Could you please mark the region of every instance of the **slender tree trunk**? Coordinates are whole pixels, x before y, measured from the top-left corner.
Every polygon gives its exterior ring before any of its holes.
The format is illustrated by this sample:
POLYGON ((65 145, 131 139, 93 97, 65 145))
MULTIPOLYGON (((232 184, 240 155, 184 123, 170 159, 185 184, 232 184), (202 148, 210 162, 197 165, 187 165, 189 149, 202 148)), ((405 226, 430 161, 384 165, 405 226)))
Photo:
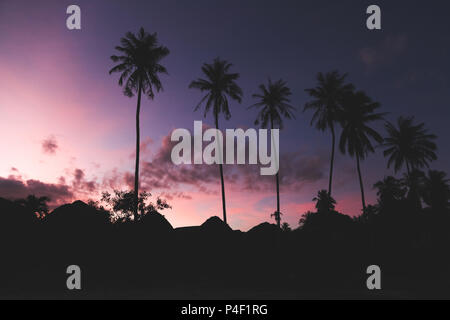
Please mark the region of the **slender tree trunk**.
MULTIPOLYGON (((221 182, 222 199, 223 215, 223 221, 227 224, 226 206, 225 195, 225 190, 223 172, 223 167, 221 162, 219 165, 219 166, 221 182)), ((219 130, 218 118, 218 114, 215 115, 216 129, 219 130)), ((220 149, 223 147, 219 145, 219 149, 220 149)), ((218 141, 217 141, 218 143, 220 142, 218 141)), ((218 151, 221 152, 220 150, 218 151)))
POLYGON ((329 186, 328 191, 330 197, 332 194, 332 189, 333 173, 334 167, 335 149, 335 145, 336 139, 335 130, 333 125, 331 125, 332 141, 332 148, 330 164, 330 165, 329 186))
POLYGON ((411 173, 415 171, 415 167, 410 165, 410 164, 407 160, 406 163, 409 182, 408 186, 409 190, 407 197, 412 205, 414 206, 414 209, 421 210, 422 208, 422 204, 421 197, 419 191, 419 186, 415 184, 416 181, 412 179, 411 174, 411 173))
POLYGON ((280 200, 279 183, 279 175, 277 172, 276 177, 276 182, 277 200, 277 215, 279 215, 280 216, 277 220, 277 224, 280 229, 281 227, 281 218, 280 204, 280 200))
POLYGON ((138 89, 138 97, 136 115, 136 152, 135 173, 134 196, 134 221, 138 221, 138 208, 139 186, 139 174, 140 152, 140 114, 141 100, 141 96, 142 86, 140 81, 138 89))
MULTIPOLYGON (((280 229, 281 227, 281 220, 280 201, 279 182, 279 168, 277 163, 278 170, 276 174, 276 184, 277 202, 277 206, 276 217, 277 225, 280 229)), ((271 118, 271 136, 273 140, 273 133, 272 135, 273 127, 273 121, 271 118)), ((277 152, 274 150, 272 150, 272 152, 277 152)))
POLYGON ((367 211, 366 210, 366 206, 364 188, 363 181, 361 173, 360 162, 360 158, 358 154, 356 154, 357 166, 357 167, 359 178, 361 193, 363 209, 363 212, 367 211))
POLYGON ((408 161, 406 161, 407 172, 408 176, 412 173, 411 172, 410 166, 408 161))

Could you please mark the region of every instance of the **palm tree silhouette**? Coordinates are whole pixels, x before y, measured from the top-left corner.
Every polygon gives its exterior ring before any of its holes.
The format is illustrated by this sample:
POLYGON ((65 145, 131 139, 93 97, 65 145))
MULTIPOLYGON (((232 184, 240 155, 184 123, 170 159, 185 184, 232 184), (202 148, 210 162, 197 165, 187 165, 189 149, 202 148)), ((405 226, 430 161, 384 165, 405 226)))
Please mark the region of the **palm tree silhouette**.
POLYGON ((424 123, 413 125, 414 117, 406 118, 400 117, 397 121, 397 127, 393 124, 389 122, 386 123, 386 128, 388 135, 383 144, 386 149, 384 152, 384 157, 389 157, 388 164, 389 169, 393 163, 396 173, 406 164, 407 173, 410 174, 412 170, 430 166, 429 162, 437 159, 435 152, 437 148, 436 144, 432 141, 436 139, 434 134, 429 134, 425 127, 424 123))
POLYGON ((319 194, 312 200, 316 202, 316 208, 318 213, 330 213, 334 211, 337 202, 336 201, 326 190, 321 190, 317 193, 319 194))
POLYGON ((134 218, 136 222, 138 218, 139 173, 140 143, 140 117, 141 97, 142 93, 146 95, 151 99, 154 99, 155 89, 159 93, 163 88, 159 75, 162 74, 167 74, 166 68, 160 64, 161 60, 169 54, 169 50, 166 47, 159 45, 156 33, 150 34, 146 32, 142 27, 136 35, 130 32, 126 33, 125 37, 121 38, 121 45, 114 48, 122 55, 112 55, 111 60, 118 64, 109 71, 110 74, 117 72, 121 73, 118 82, 123 88, 124 95, 132 98, 136 92, 138 95, 136 117, 136 153, 135 172, 134 195, 134 218))
POLYGON ((377 193, 379 205, 383 208, 387 208, 392 207, 395 203, 404 199, 407 191, 404 186, 403 181, 391 176, 389 176, 378 182, 374 184, 374 188, 378 190, 377 193))
POLYGON ((344 106, 341 112, 341 118, 342 132, 340 140, 340 151, 344 154, 348 153, 352 157, 356 158, 361 194, 363 212, 366 210, 366 206, 363 179, 362 179, 360 163, 363 160, 371 153, 375 151, 371 140, 374 140, 378 143, 382 143, 383 139, 379 133, 368 125, 371 123, 383 119, 385 113, 375 113, 380 106, 379 102, 375 102, 362 91, 357 91, 346 95, 344 106))
POLYGON ((330 166, 329 183, 328 191, 331 196, 332 192, 332 187, 335 151, 336 137, 335 126, 338 121, 339 110, 342 108, 343 97, 354 89, 353 84, 346 84, 345 81, 347 74, 340 75, 338 71, 334 71, 324 74, 320 72, 317 76, 317 87, 304 90, 313 98, 313 100, 305 104, 304 111, 313 110, 314 113, 310 124, 320 131, 324 131, 331 130, 332 142, 330 166))
POLYGON ((443 212, 450 208, 449 199, 450 201, 450 180, 446 178, 446 173, 441 171, 430 170, 425 178, 424 185, 424 200, 426 204, 430 206, 433 210, 433 212, 443 212))
MULTIPOLYGON (((215 58, 212 64, 205 63, 202 67, 202 71, 206 77, 206 79, 199 79, 192 81, 189 87, 200 90, 202 92, 207 92, 193 111, 197 111, 204 103, 204 118, 212 108, 216 129, 219 130, 219 115, 224 114, 226 120, 231 119, 231 113, 229 107, 229 103, 228 98, 241 103, 243 94, 242 90, 235 81, 240 77, 239 73, 230 73, 230 69, 232 64, 219 58, 215 58)), ((226 224, 227 222, 224 180, 222 162, 219 166, 221 182, 223 213, 223 219, 226 224)), ((222 154, 218 157, 222 160, 222 154)), ((219 146, 219 150, 221 150, 221 146, 219 146)))
MULTIPOLYGON (((260 125, 264 128, 270 128, 272 131, 276 125, 281 130, 283 126, 283 118, 291 119, 295 118, 293 113, 295 109, 290 103, 290 97, 292 93, 286 82, 281 79, 273 83, 269 78, 267 87, 263 84, 259 85, 260 92, 251 96, 259 101, 248 108, 258 108, 260 110, 255 121, 255 125, 260 125)), ((281 227, 280 195, 279 188, 279 171, 277 171, 276 176, 277 207, 277 211, 271 216, 274 216, 278 226, 281 227)), ((277 166, 279 170, 279 164, 277 163, 277 166)))
POLYGON ((403 177, 403 182, 408 188, 407 199, 410 205, 412 205, 412 209, 417 210, 422 210, 422 199, 424 194, 425 188, 425 173, 417 169, 414 169, 409 172, 405 173, 403 177))

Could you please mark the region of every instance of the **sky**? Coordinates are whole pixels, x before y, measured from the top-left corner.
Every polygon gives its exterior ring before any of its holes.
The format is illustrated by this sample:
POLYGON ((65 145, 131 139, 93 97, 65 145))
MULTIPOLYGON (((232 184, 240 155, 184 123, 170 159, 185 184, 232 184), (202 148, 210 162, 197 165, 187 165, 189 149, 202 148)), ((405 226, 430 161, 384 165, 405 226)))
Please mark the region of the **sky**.
MULTIPOLYGON (((231 103, 231 120, 220 119, 221 128, 254 128, 255 112, 246 108, 255 102, 251 95, 269 78, 286 80, 293 93, 292 104, 298 108, 295 120, 288 120, 280 134, 281 210, 285 221, 296 227, 302 214, 314 208, 312 200, 319 190, 327 188, 331 137, 310 127, 310 114, 301 112, 309 97, 304 90, 315 86, 316 73, 338 70, 349 74, 348 80, 382 105, 390 122, 401 116, 414 116, 438 136, 438 160, 431 165, 433 169, 449 171, 450 153, 447 146, 450 92, 450 51, 448 10, 450 6, 447 1, 375 1, 382 11, 382 30, 371 31, 366 28, 366 8, 373 2, 352 0, 335 1, 245 0, 140 1, 132 0, 103 1, 99 0, 49 1, 0 0, 0 197, 17 198, 31 194, 51 196, 53 207, 80 198, 98 200, 102 191, 133 188, 136 98, 125 97, 117 83, 118 75, 107 74, 113 65, 109 57, 116 53, 114 48, 127 31, 137 32, 141 25, 148 32, 157 32, 160 43, 170 49, 170 54, 163 62, 170 74, 162 77, 164 91, 157 94, 154 100, 143 99, 141 116, 141 188, 167 199, 173 209, 162 212, 175 227, 197 225, 214 215, 222 216, 218 166, 176 166, 170 162, 171 132, 178 127, 193 130, 194 120, 202 120, 205 126, 213 126, 213 117, 192 111, 202 97, 200 92, 187 88, 190 82, 201 77, 201 65, 218 57, 228 60, 241 75, 238 82, 245 94, 242 103, 231 103), (81 7, 81 30, 68 30, 66 8, 73 3, 81 7)), ((229 224, 235 229, 246 230, 262 222, 269 221, 276 208, 275 181, 273 177, 260 177, 259 167, 225 165, 225 180, 229 224)), ((336 158, 334 192, 339 211, 354 216, 362 212, 355 160, 338 153, 336 158)), ((386 168, 386 161, 380 148, 361 165, 369 204, 376 202, 375 182, 395 172, 386 168)), ((374 126, 384 135, 383 122, 374 126)))

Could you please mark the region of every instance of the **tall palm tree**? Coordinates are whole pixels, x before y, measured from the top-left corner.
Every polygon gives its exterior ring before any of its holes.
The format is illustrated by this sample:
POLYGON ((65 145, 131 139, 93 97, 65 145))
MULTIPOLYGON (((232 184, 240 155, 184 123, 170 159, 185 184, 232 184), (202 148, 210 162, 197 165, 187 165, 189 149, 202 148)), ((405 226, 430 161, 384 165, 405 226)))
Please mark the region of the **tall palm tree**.
MULTIPOLYGON (((206 77, 206 79, 200 78, 190 83, 189 88, 197 89, 206 93, 194 110, 197 111, 204 103, 204 118, 211 109, 215 120, 216 129, 219 130, 219 115, 224 114, 226 120, 232 117, 229 107, 229 98, 241 104, 243 94, 242 90, 235 81, 240 77, 239 73, 231 73, 230 70, 232 64, 219 58, 215 58, 212 64, 205 63, 202 67, 202 71, 206 77)), ((225 195, 225 190, 222 165, 220 162, 219 167, 221 181, 223 216, 224 223, 228 223, 227 222, 225 195)), ((222 150, 220 146, 218 150, 222 150)))
POLYGON ((396 173, 406 164, 407 173, 410 174, 413 170, 429 166, 429 162, 437 159, 435 152, 437 148, 436 144, 432 141, 436 139, 434 134, 429 134, 425 128, 425 124, 421 123, 415 126, 413 117, 407 118, 400 117, 397 121, 397 127, 393 124, 389 122, 386 123, 386 129, 388 133, 388 137, 385 140, 383 146, 385 147, 384 156, 389 157, 388 164, 389 169, 393 163, 396 173))
POLYGON ((120 41, 121 45, 114 48, 121 53, 118 55, 112 55, 111 60, 118 64, 109 71, 109 75, 118 71, 120 75, 118 83, 122 86, 124 95, 132 98, 137 92, 136 129, 136 151, 135 172, 134 195, 134 218, 136 222, 138 218, 139 175, 140 143, 140 120, 141 94, 147 95, 150 99, 154 99, 155 91, 160 92, 163 88, 160 78, 160 74, 167 74, 166 68, 160 64, 161 60, 169 54, 169 49, 159 44, 156 33, 150 34, 146 32, 142 27, 136 35, 128 31, 120 41))
POLYGON ((346 84, 345 81, 347 74, 341 74, 337 71, 333 71, 325 74, 321 73, 317 74, 317 87, 304 90, 313 98, 313 100, 305 104, 304 111, 311 110, 314 112, 311 122, 318 130, 323 131, 330 130, 332 138, 331 155, 330 165, 329 184, 328 192, 331 196, 332 190, 333 173, 335 154, 336 136, 335 127, 338 120, 339 111, 342 107, 343 97, 354 89, 353 84, 346 84))
POLYGON ((371 140, 373 140, 378 143, 382 143, 383 139, 379 133, 368 125, 374 122, 382 120, 385 114, 375 112, 380 108, 380 104, 374 101, 361 91, 357 91, 346 95, 344 106, 341 113, 341 118, 342 132, 340 140, 340 149, 343 154, 347 153, 352 157, 356 158, 361 194, 363 213, 366 209, 364 186, 361 171, 360 162, 366 158, 371 153, 375 152, 375 148, 371 140))
MULTIPOLYGON (((294 113, 295 109, 290 103, 290 97, 292 93, 286 82, 281 79, 273 83, 269 78, 267 86, 263 84, 259 85, 260 92, 252 95, 253 98, 258 99, 258 102, 248 108, 258 108, 259 112, 255 121, 255 125, 260 125, 264 128, 269 128, 272 130, 276 127, 282 130, 283 124, 283 118, 290 119, 295 119, 294 113)), ((277 223, 278 227, 280 227, 281 218, 280 203, 279 180, 279 169, 276 174, 277 209, 277 210, 273 215, 277 223)), ((277 162, 277 168, 279 165, 277 162)))

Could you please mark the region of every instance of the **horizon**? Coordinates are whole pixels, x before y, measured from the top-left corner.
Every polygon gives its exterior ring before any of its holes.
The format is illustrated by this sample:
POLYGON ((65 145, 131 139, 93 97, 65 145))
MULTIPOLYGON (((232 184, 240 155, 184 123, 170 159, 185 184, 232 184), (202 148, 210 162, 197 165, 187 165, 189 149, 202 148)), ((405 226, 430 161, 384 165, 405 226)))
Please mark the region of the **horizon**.
MULTIPOLYGON (((239 83, 245 93, 242 103, 231 102, 231 120, 220 119, 221 129, 255 128, 256 111, 246 109, 256 102, 252 96, 269 77, 273 80, 284 79, 293 92, 291 102, 297 109, 295 120, 286 120, 280 134, 280 186, 282 219, 295 229, 303 213, 314 209, 314 198, 319 190, 328 189, 330 135, 310 127, 311 113, 301 111, 310 98, 304 90, 316 86, 316 73, 336 70, 349 75, 347 80, 380 104, 382 112, 390 112, 386 119, 394 123, 399 116, 413 116, 438 137, 438 160, 431 164, 432 169, 450 172, 450 153, 444 141, 450 132, 447 122, 450 78, 446 71, 450 66, 445 5, 439 10, 411 5, 405 13, 406 0, 393 3, 377 1, 384 9, 383 22, 385 29, 374 32, 365 29, 365 2, 355 4, 350 1, 340 3, 284 1, 274 3, 225 1, 198 1, 189 5, 172 1, 156 1, 144 4, 138 1, 116 2, 78 0, 77 4, 82 8, 82 30, 65 29, 67 1, 47 1, 43 4, 5 0, 0 3, 0 71, 1 148, 4 152, 0 161, 0 198, 22 198, 30 194, 51 197, 53 207, 79 200, 99 200, 103 191, 133 189, 136 97, 126 98, 117 84, 118 74, 107 74, 113 65, 110 58, 126 31, 137 32, 142 25, 148 33, 158 32, 158 41, 172 51, 164 61, 170 75, 160 77, 165 89, 152 100, 143 98, 141 114, 141 188, 166 199, 173 208, 162 213, 174 227, 199 225, 213 216, 221 216, 220 182, 217 166, 176 167, 170 160, 172 131, 178 128, 191 128, 195 120, 213 128, 214 120, 211 114, 204 119, 201 111, 193 112, 202 96, 200 92, 188 89, 189 83, 202 76, 201 66, 219 56, 233 63, 232 71, 240 73, 239 83), (269 26, 265 23, 270 17, 275 22, 269 26), (241 3, 239 10, 232 3, 241 3)), ((277 205, 273 178, 259 176, 259 166, 228 166, 224 165, 229 224, 232 228, 245 231, 264 222, 275 223, 271 216, 277 205)), ((362 209, 355 160, 338 152, 336 156, 334 192, 338 211, 353 216, 361 215, 362 209)), ((380 148, 361 164, 368 204, 375 204, 377 197, 373 185, 386 176, 402 176, 389 168, 380 148)), ((382 122, 374 126, 386 137, 382 122)))

